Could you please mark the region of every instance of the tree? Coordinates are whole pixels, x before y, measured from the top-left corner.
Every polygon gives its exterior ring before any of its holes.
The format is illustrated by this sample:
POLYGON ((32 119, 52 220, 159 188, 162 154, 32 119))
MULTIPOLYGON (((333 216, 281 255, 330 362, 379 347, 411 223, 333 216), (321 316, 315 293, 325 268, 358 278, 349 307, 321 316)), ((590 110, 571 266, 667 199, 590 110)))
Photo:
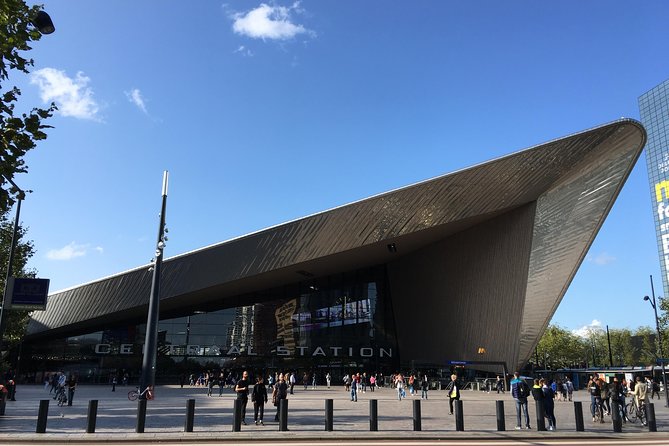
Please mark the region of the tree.
MULTIPOLYGON (((10 351, 20 342, 24 335, 28 320, 28 311, 12 310, 4 311, 5 327, 3 339, 3 348, 10 351)), ((35 277, 35 271, 26 268, 26 264, 35 251, 34 250, 33 242, 24 240, 27 230, 19 225, 17 233, 17 240, 16 244, 12 272, 14 277, 35 277)), ((8 212, 0 210, 0 253, 2 253, 0 259, 0 270, 4 272, 7 271, 9 255, 13 232, 14 224, 13 220, 9 217, 8 212)), ((0 278, 0 290, 5 290, 5 276, 3 273, 0 278)), ((4 370, 2 362, 0 360, 0 370, 4 370)))
POLYGON ((570 332, 570 331, 556 325, 550 325, 544 333, 538 344, 536 352, 539 364, 542 364, 545 369, 569 368, 581 363, 587 353, 587 346, 583 339, 570 332))
POLYGON ((36 147, 37 141, 44 140, 47 136, 44 130, 51 127, 42 123, 49 118, 57 108, 53 102, 47 109, 34 108, 28 113, 19 113, 14 110, 21 92, 15 85, 5 91, 4 87, 12 70, 29 74, 29 68, 34 65, 34 60, 23 58, 22 53, 31 49, 31 42, 40 40, 41 34, 31 22, 43 7, 39 6, 28 7, 23 0, 1 0, 0 5, 0 210, 7 211, 15 201, 13 197, 18 191, 8 182, 15 174, 28 172, 24 159, 27 152, 36 147))

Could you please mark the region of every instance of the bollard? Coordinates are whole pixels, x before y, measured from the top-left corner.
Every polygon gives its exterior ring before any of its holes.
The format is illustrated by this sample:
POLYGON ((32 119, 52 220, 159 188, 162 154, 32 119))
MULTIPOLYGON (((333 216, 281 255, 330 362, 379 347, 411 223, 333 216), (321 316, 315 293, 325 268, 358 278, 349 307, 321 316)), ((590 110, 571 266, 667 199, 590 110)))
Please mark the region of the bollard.
POLYGON ((538 399, 540 400, 535 400, 536 416, 537 427, 537 431, 546 431, 544 412, 545 412, 544 408, 543 399, 538 399))
POLYGON ((242 404, 242 399, 235 399, 233 407, 233 432, 241 432, 242 404))
POLYGON ((4 397, 0 396, 0 416, 4 416, 5 415, 6 405, 6 401, 4 397))
POLYGON ((48 415, 49 399, 45 400, 40 400, 39 408, 38 413, 38 417, 36 429, 36 433, 45 433, 46 431, 47 421, 48 415))
POLYGON ((613 431, 617 433, 621 433, 622 431, 621 404, 616 400, 611 400, 612 411, 611 416, 613 427, 613 431))
POLYGON ((325 402, 325 431, 333 431, 333 399, 326 399, 325 402))
POLYGON ((498 431, 505 431, 505 420, 504 405, 504 401, 502 400, 497 400, 496 403, 497 428, 498 431))
POLYGON ((579 432, 583 432, 584 430, 584 425, 583 414, 582 403, 579 401, 575 401, 574 404, 575 421, 576 427, 576 431, 579 432))
POLYGON ((288 431, 288 399, 281 399, 279 403, 279 431, 288 431))
POLYGON ((98 400, 89 400, 87 418, 87 424, 86 433, 94 433, 96 428, 96 420, 97 416, 98 400))
POLYGON ((186 417, 185 421, 184 432, 193 432, 194 422, 195 399, 188 399, 186 407, 186 417))
POLYGON ((456 430, 459 431, 464 431, 464 421, 463 404, 461 400, 456 400, 455 403, 455 414, 456 430))
POLYGON ((649 403, 645 404, 646 415, 646 419, 648 427, 649 432, 657 432, 656 420, 654 407, 654 403, 649 403))
POLYGON ((138 402, 137 416, 136 433, 144 433, 145 427, 146 412, 147 404, 147 399, 139 399, 138 402))
POLYGON ((378 431, 378 401, 375 399, 373 399, 369 401, 370 416, 370 431, 378 431))
POLYGON ((419 400, 413 400, 413 430, 416 431, 421 431, 421 401, 419 400))

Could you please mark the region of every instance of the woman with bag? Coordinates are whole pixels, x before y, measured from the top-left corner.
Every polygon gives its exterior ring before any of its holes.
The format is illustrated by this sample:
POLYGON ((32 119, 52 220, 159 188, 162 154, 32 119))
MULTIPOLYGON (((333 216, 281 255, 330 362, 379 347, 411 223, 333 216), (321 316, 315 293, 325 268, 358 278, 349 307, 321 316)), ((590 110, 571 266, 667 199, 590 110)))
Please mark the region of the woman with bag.
POLYGON ((459 385, 457 382, 457 375, 452 373, 451 378, 451 382, 447 385, 446 390, 448 391, 449 399, 449 414, 453 414, 454 409, 453 408, 454 401, 460 399, 460 394, 459 385))
POLYGON ((279 422, 280 401, 287 398, 288 386, 285 379, 286 375, 280 373, 279 379, 274 388, 272 399, 273 404, 277 407, 277 411, 275 417, 275 421, 279 422))

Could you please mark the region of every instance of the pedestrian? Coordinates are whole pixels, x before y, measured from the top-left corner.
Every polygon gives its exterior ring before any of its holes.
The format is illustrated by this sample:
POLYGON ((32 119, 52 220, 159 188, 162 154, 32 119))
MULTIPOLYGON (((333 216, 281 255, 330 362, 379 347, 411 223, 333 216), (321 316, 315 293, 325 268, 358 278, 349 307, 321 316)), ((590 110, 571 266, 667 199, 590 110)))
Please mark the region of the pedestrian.
POLYGON ((396 385, 398 396, 398 400, 401 401, 403 395, 405 395, 404 390, 404 382, 402 377, 399 373, 396 377, 396 385))
POLYGON ((656 379, 652 379, 649 384, 651 391, 651 399, 654 399, 654 395, 657 395, 657 398, 660 399, 660 395, 659 393, 660 389, 660 385, 658 381, 656 379))
POLYGON ((554 413, 554 402, 555 396, 554 392, 551 387, 548 386, 545 379, 541 379, 539 383, 541 385, 543 394, 543 403, 545 415, 548 420, 549 424, 548 429, 550 431, 556 431, 556 419, 554 413))
POLYGON ((213 388, 215 384, 215 380, 210 377, 209 376, 207 387, 208 388, 207 392, 207 396, 209 397, 213 396, 212 395, 213 388))
POLYGON ((248 372, 243 370, 242 379, 238 381, 235 387, 235 391, 237 395, 237 399, 241 400, 242 404, 241 423, 245 425, 247 424, 245 420, 246 407, 248 402, 248 388, 249 384, 248 379, 248 372))
POLYGON ((289 382, 290 386, 290 393, 291 395, 294 394, 294 387, 296 383, 296 377, 294 372, 290 374, 289 382))
POLYGON ((252 394, 252 401, 254 405, 254 422, 257 426, 259 424, 263 426, 264 406, 268 399, 267 392, 263 379, 262 375, 259 375, 254 386, 252 394))
POLYGON ((566 384, 568 400, 570 403, 572 400, 573 393, 574 391, 574 387, 573 383, 569 377, 568 376, 566 384))
POLYGON ((351 381, 351 377, 348 375, 350 374, 346 374, 343 379, 344 384, 345 386, 345 390, 348 392, 350 389, 351 381))
POLYGON ((504 382, 499 375, 498 377, 497 375, 496 386, 496 390, 499 395, 500 391, 503 395, 504 391, 504 382))
POLYGON ((353 379, 351 383, 350 390, 351 388, 350 393, 351 401, 353 402, 357 402, 357 390, 359 386, 358 380, 354 379, 353 379))
MULTIPOLYGON (((647 395, 647 386, 641 377, 642 376, 637 376, 635 385, 633 393, 635 400, 636 405, 639 410, 645 410, 645 406, 647 395)), ((647 422, 642 420, 643 425, 647 425, 647 422)))
POLYGON ((275 417, 275 421, 279 421, 280 401, 287 398, 288 384, 287 386, 286 379, 289 375, 279 374, 278 380, 274 387, 272 398, 272 402, 277 408, 276 416, 275 417))
POLYGON ((77 384, 77 377, 73 374, 71 373, 67 382, 68 394, 68 401, 67 405, 72 407, 73 398, 77 384))
POLYGON ((329 372, 326 374, 326 378, 327 388, 330 389, 331 383, 331 376, 329 372))
POLYGON ((429 387, 429 383, 426 375, 423 375, 423 378, 421 382, 421 399, 423 399, 427 400, 428 396, 427 398, 429 387))
POLYGON ((317 387, 317 380, 315 371, 312 375, 312 389, 314 389, 314 391, 317 387))
POLYGON ((117 383, 117 378, 115 374, 114 376, 113 374, 111 383, 112 385, 112 392, 115 392, 116 385, 117 383))
POLYGON ((302 379, 305 392, 308 388, 308 382, 309 382, 307 373, 305 372, 303 375, 303 379, 302 379))
POLYGON ((512 397, 514 398, 516 407, 517 423, 515 429, 522 429, 521 411, 524 416, 526 429, 531 429, 528 408, 528 403, 527 399, 530 394, 530 390, 528 384, 520 378, 519 372, 514 372, 514 379, 510 382, 512 397))
POLYGON ((452 373, 451 378, 451 382, 447 385, 446 390, 448 391, 449 401, 449 414, 453 414, 454 410, 453 405, 455 401, 460 399, 460 387, 457 381, 457 375, 452 373))
POLYGON ((376 377, 375 375, 371 375, 370 378, 370 391, 373 392, 375 391, 376 383, 376 377))
POLYGON ((594 377, 589 380, 588 385, 588 389, 591 399, 591 409, 592 421, 595 422, 597 413, 599 415, 600 423, 604 423, 603 416, 603 410, 601 396, 601 389, 600 382, 599 378, 594 377))

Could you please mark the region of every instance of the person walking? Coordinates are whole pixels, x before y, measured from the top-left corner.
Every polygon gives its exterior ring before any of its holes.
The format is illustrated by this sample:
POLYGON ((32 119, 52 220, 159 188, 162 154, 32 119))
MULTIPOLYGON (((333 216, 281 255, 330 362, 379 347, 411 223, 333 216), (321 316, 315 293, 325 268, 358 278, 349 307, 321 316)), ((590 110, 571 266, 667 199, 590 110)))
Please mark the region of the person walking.
POLYGON ((287 398, 288 386, 286 382, 286 379, 289 375, 279 374, 278 380, 274 387, 272 398, 273 403, 277 408, 275 417, 275 421, 279 422, 280 401, 287 398))
POLYGON ((72 407, 73 398, 77 384, 77 378, 74 374, 70 374, 68 379, 67 381, 68 397, 68 401, 67 405, 72 407))
POLYGON ((657 395, 658 401, 660 398, 660 393, 659 395, 660 390, 660 386, 659 382, 655 379, 651 380, 649 378, 649 382, 646 384, 650 387, 647 388, 651 390, 651 400, 654 399, 654 395, 657 395))
POLYGON ((116 385, 117 383, 117 378, 115 374, 112 378, 111 382, 112 386, 112 392, 115 392, 116 385))
POLYGON ((398 397, 398 401, 401 401, 402 397, 404 393, 404 382, 402 376, 398 374, 396 377, 396 380, 395 384, 397 391, 398 397))
POLYGON ((498 377, 497 375, 496 386, 496 390, 499 395, 500 391, 503 395, 505 391, 504 388, 504 382, 499 375, 498 377))
POLYGON ((427 400, 428 398, 429 383, 426 375, 423 375, 423 378, 421 382, 421 399, 423 399, 427 400))
POLYGON ((573 383, 569 377, 568 377, 566 382, 567 392, 568 401, 571 403, 574 390, 574 386, 573 383))
POLYGON ((327 372, 326 376, 326 380, 327 388, 330 389, 331 383, 331 376, 329 372, 327 372))
POLYGON ((351 401, 353 402, 357 402, 357 392, 358 388, 360 385, 356 379, 353 379, 351 383, 350 390, 351 388, 350 393, 351 401))
POLYGON ((268 399, 267 392, 264 382, 263 378, 260 374, 257 379, 254 387, 252 393, 252 401, 254 405, 254 423, 257 425, 263 425, 264 406, 268 399))
POLYGON ((370 377, 369 381, 370 383, 370 391, 373 392, 375 391, 376 383, 376 377, 373 373, 370 377))
POLYGON ((512 396, 515 402, 517 419, 516 430, 522 429, 521 411, 524 415, 526 429, 531 429, 528 408, 528 403, 527 399, 530 394, 530 390, 528 385, 524 380, 520 379, 519 371, 514 373, 514 379, 510 382, 512 396))
POLYGON ((446 388, 449 398, 449 414, 453 415, 454 411, 453 405, 455 401, 460 399, 460 387, 457 381, 457 375, 452 373, 451 378, 451 383, 450 381, 446 388))
POLYGON ((294 387, 296 383, 296 377, 294 372, 292 372, 289 377, 290 393, 291 395, 294 394, 294 387))
POLYGON ((247 424, 245 420, 246 409, 248 401, 248 389, 249 385, 248 378, 248 372, 243 370, 242 378, 236 384, 235 389, 234 389, 237 395, 237 399, 241 400, 242 404, 241 423, 245 425, 247 424))
POLYGON ((603 416, 603 409, 601 397, 601 386, 598 378, 593 377, 588 384, 588 390, 590 394, 591 400, 591 413, 593 418, 592 421, 595 422, 596 420, 596 415, 598 414, 601 423, 604 423, 603 416))
POLYGON ((544 408, 545 416, 548 420, 549 424, 548 429, 550 431, 556 431, 556 420, 554 412, 554 404, 555 394, 551 387, 548 386, 545 379, 542 379, 538 382, 541 386, 543 394, 543 404, 544 408))

